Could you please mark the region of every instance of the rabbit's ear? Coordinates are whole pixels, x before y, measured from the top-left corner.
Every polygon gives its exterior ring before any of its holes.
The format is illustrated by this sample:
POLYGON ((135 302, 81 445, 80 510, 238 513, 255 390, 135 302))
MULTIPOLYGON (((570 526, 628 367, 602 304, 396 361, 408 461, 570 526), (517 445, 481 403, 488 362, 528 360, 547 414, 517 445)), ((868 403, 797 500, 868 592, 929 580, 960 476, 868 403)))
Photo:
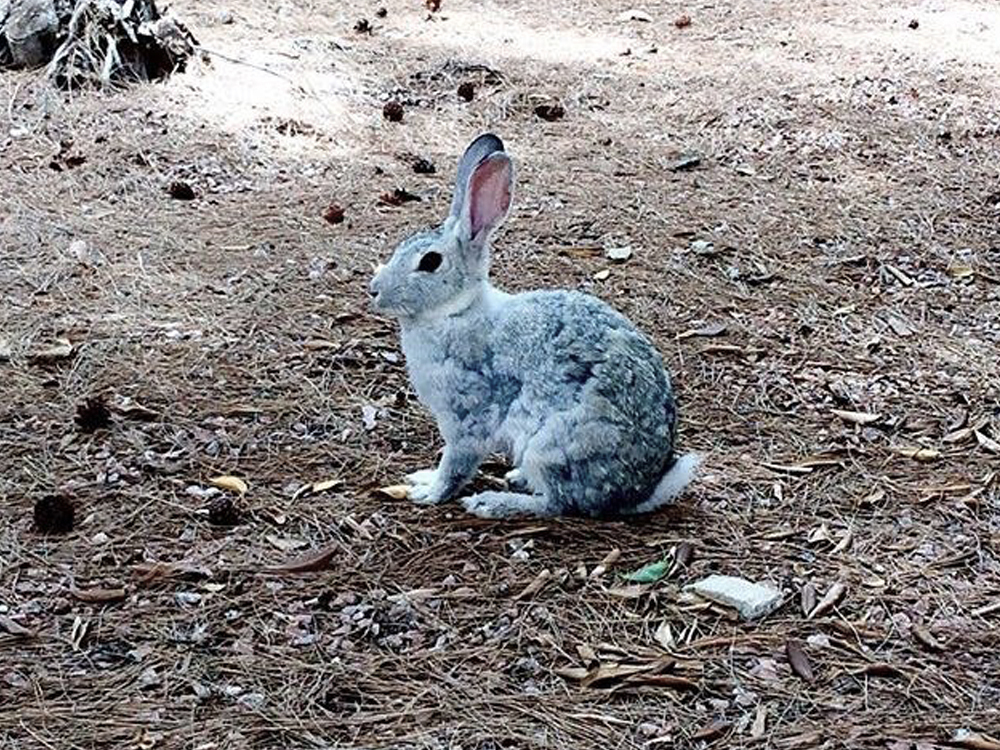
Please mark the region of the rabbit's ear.
POLYGON ((484 259, 489 235, 505 218, 511 205, 513 184, 513 166, 509 157, 502 151, 489 156, 473 170, 466 187, 466 199, 457 223, 457 231, 460 242, 470 259, 478 263, 484 259))
POLYGON ((497 152, 503 152, 504 145, 500 138, 491 133, 484 133, 475 139, 467 148, 458 165, 455 189, 451 209, 451 215, 457 219, 461 219, 471 175, 477 166, 490 155, 497 152))

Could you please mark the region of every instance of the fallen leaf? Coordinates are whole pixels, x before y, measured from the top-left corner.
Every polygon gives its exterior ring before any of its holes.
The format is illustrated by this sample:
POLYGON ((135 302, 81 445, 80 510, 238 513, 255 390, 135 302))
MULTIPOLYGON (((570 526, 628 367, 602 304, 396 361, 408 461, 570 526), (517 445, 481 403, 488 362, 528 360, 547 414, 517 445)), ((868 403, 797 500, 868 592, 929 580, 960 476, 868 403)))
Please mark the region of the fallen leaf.
POLYGON ((48 363, 68 358, 72 356, 74 351, 74 345, 67 339, 59 337, 54 345, 38 350, 29 353, 28 358, 33 362, 41 364, 48 363))
POLYGON ((935 638, 931 632, 926 628, 922 626, 913 626, 912 632, 916 640, 931 651, 943 651, 945 648, 943 644, 935 638))
POLYGON ((554 670, 555 674, 567 679, 578 681, 584 680, 590 672, 589 668, 581 667, 561 667, 554 670))
POLYGON ((287 552, 293 551, 308 546, 308 541, 301 539, 286 537, 281 537, 271 534, 264 536, 273 546, 282 551, 287 552))
POLYGON ((762 704, 758 704, 754 721, 751 727, 750 734, 752 738, 757 739, 763 737, 766 730, 766 707, 762 704))
POLYGON ((598 657, 596 651, 590 646, 586 644, 577 644, 576 649, 578 654, 585 663, 589 666, 598 662, 598 657))
POLYGON ((940 458, 941 454, 938 450, 921 447, 915 447, 899 446, 892 448, 894 452, 904 457, 911 458, 920 462, 931 462, 940 458))
POLYGON ((659 645, 664 649, 668 651, 672 651, 676 645, 670 624, 664 620, 658 627, 654 634, 654 638, 659 645))
POLYGON ((684 153, 672 164, 671 169, 673 171, 685 171, 693 169, 701 164, 701 156, 696 153, 684 153))
POLYGON ((89 630, 89 624, 80 617, 76 616, 71 627, 71 631, 70 636, 71 646, 74 651, 79 651, 82 643, 86 637, 89 630))
POLYGON ((326 568, 338 550, 334 547, 328 547, 313 551, 282 565, 272 566, 265 568, 266 572, 279 574, 284 573, 294 573, 313 572, 326 568))
POLYGON ((209 480, 210 484, 218 488, 228 490, 236 493, 242 496, 248 491, 248 486, 246 482, 238 477, 230 475, 220 475, 209 480))
POLYGON ((947 272, 952 278, 958 279, 969 278, 975 275, 974 269, 966 265, 953 265, 948 267, 947 272))
POLYGON ((677 566, 682 567, 687 567, 693 559, 695 549, 693 544, 684 540, 677 547, 674 554, 674 560, 677 566))
POLYGON ((673 23, 679 29, 688 27, 692 24, 692 20, 690 16, 685 14, 675 19, 673 23))
POLYGON ((817 598, 815 586, 811 583, 807 583, 802 589, 800 593, 800 602, 803 613, 808 616, 816 606, 817 598))
POLYGON ((812 619, 821 615, 833 607, 841 598, 847 590, 846 585, 838 582, 831 586, 829 590, 810 612, 807 616, 807 619, 812 619))
POLYGON ((795 640, 789 640, 786 644, 786 655, 793 671, 806 682, 813 682, 815 678, 809 661, 800 643, 795 640))
POLYGON ((897 336, 904 337, 912 335, 913 329, 903 320, 894 316, 888 316, 888 325, 893 329, 897 336))
POLYGON ((0 615, 0 629, 4 630, 11 635, 21 637, 29 637, 34 636, 34 632, 6 615, 0 615))
POLYGON ((545 587, 552 575, 550 569, 542 569, 536 576, 519 594, 515 596, 515 600, 520 600, 531 597, 538 593, 545 587))
POLYGON ((949 743, 964 748, 972 750, 1000 750, 1000 739, 981 733, 977 733, 964 728, 955 730, 949 743))
POLYGON ((714 337, 724 334, 727 330, 726 325, 721 323, 715 323, 703 327, 686 331, 676 337, 681 340, 693 337, 714 337))
POLYGON ((73 597, 81 601, 91 603, 108 603, 122 600, 126 597, 127 593, 125 588, 93 588, 80 590, 72 588, 71 593, 73 597))
POLYGON ((606 280, 610 277, 611 273, 610 269, 604 269, 595 273, 592 278, 596 281, 602 281, 606 280))
POLYGON ((403 500, 407 498, 410 489, 409 485, 400 484, 379 488, 376 492, 395 500, 403 500))
POLYGON ((661 560, 661 561, 650 563, 630 573, 623 576, 626 580, 638 583, 652 583, 658 581, 670 571, 671 565, 671 561, 661 560))
POLYGON ((845 421, 855 424, 862 425, 872 424, 880 419, 882 415, 872 413, 864 412, 848 411, 833 409, 832 413, 845 421))
POLYGON ((183 561, 172 563, 157 561, 149 561, 136 564, 132 567, 132 571, 140 584, 147 584, 159 578, 182 578, 190 580, 196 580, 209 579, 213 577, 213 573, 211 569, 195 563, 183 561))
POLYGON ((611 549, 597 566, 590 572, 589 576, 591 579, 595 579, 603 575, 621 556, 621 549, 616 547, 611 549))
POLYGON ((645 585, 639 584, 629 586, 613 587, 607 589, 607 593, 615 597, 623 599, 633 599, 638 598, 647 593, 649 589, 645 585))
POLYGON ((1000 454, 1000 443, 987 436, 978 430, 975 430, 975 436, 978 444, 988 452, 996 454, 1000 454))

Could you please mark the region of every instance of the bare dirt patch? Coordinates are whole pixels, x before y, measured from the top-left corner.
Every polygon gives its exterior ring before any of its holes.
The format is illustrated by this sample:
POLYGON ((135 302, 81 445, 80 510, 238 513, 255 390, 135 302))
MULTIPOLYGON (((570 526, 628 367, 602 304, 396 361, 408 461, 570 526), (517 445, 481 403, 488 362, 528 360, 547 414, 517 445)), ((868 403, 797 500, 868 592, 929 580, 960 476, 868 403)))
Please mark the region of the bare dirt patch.
POLYGON ((66 96, 25 72, 0 77, 0 744, 13 747, 336 747, 451 748, 734 746, 943 746, 960 730, 998 735, 1000 578, 996 440, 1000 442, 1000 9, 982 2, 676 3, 444 3, 437 13, 414 1, 338 9, 334 3, 233 2, 224 10, 185 0, 173 8, 213 56, 162 85, 66 96), (562 285, 591 291, 622 309, 653 335, 674 372, 682 406, 682 445, 708 454, 706 472, 675 509, 635 521, 482 522, 453 507, 421 508, 374 491, 434 462, 437 433, 408 388, 393 325, 368 313, 364 288, 373 266, 407 232, 444 215, 455 161, 470 137, 489 127, 503 136, 520 169, 516 208, 496 243, 495 277, 507 289, 562 285), (753 626, 682 595, 682 586, 715 571, 773 582, 789 601, 753 626), (73 501, 73 531, 42 536, 33 526, 34 503, 52 495, 73 501), (664 580, 636 589, 620 575, 668 556, 686 541, 694 556, 664 580), (85 430, 77 416, 99 397, 110 411, 110 425, 85 430), (802 609, 842 583, 844 595, 812 619, 802 609), (249 490, 212 488, 220 474, 243 478, 249 490), (400 189, 422 198, 395 207, 379 199, 400 189), (606 247, 632 248, 624 263, 605 260, 606 247), (390 98, 404 109, 400 123, 382 117, 390 98), (550 121, 535 114, 541 105, 565 110, 550 121), (623 20, 635 8, 650 20, 623 20))

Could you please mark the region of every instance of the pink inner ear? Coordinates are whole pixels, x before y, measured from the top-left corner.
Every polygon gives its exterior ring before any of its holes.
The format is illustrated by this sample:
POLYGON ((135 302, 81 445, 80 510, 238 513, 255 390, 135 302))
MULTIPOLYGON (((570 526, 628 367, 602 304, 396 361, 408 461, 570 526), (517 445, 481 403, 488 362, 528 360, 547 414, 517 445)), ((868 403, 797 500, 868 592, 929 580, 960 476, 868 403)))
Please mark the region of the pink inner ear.
POLYGON ((506 158, 489 158, 477 167, 471 176, 468 191, 470 198, 470 224, 471 236, 475 237, 496 225, 508 211, 511 201, 510 161, 506 158))

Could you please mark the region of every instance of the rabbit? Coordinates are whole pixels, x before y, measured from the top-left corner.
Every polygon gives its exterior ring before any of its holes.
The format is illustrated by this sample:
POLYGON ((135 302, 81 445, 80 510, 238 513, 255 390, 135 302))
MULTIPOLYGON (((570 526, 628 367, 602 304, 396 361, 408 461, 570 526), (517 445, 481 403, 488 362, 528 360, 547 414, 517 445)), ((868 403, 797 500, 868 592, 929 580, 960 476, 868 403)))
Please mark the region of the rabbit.
POLYGON ((369 286, 374 311, 399 320, 402 346, 411 382, 421 402, 433 413, 445 444, 439 466, 408 475, 410 500, 431 505, 456 497, 490 453, 505 453, 515 467, 507 475, 507 491, 483 491, 462 500, 467 511, 485 518, 570 515, 599 517, 648 512, 672 501, 690 482, 701 459, 695 454, 675 455, 677 412, 670 379, 656 347, 629 320, 598 298, 572 290, 541 290, 509 295, 489 283, 490 237, 510 211, 515 169, 500 137, 486 132, 470 144, 460 160, 450 214, 440 227, 405 238, 386 265, 379 266, 369 286))

